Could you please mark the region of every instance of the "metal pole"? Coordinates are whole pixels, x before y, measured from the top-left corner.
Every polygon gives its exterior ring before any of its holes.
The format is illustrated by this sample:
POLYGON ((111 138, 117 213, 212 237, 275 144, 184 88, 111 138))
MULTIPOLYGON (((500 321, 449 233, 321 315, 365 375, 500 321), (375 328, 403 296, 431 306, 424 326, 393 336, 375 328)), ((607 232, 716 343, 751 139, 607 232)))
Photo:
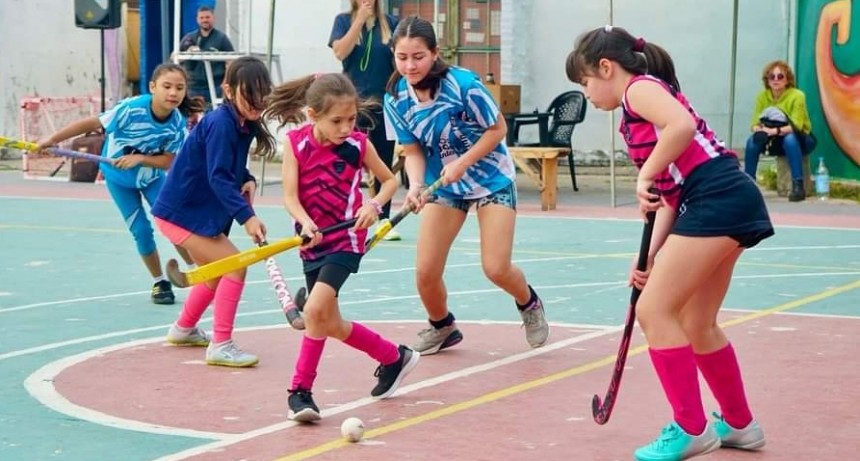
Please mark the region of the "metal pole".
MULTIPOLYGON (((615 155, 616 146, 615 123, 615 110, 610 113, 610 193, 611 207, 615 208, 617 206, 616 187, 616 168, 614 155, 615 155)), ((609 0, 609 24, 612 25, 614 18, 614 0, 609 0)))
MULTIPOLYGON (((273 40, 275 16, 275 0, 270 0, 270 10, 268 30, 268 37, 266 53, 266 62, 270 75, 272 74, 273 52, 273 40)), ((263 194, 265 185, 266 165, 266 156, 261 156, 261 177, 259 191, 261 197, 263 194)))
POLYGON ((270 9, 268 33, 267 52, 266 59, 267 57, 267 66, 271 75, 272 70, 273 50, 273 37, 274 33, 275 11, 275 0, 270 0, 270 9))
MULTIPOLYGON (((179 52, 181 36, 181 14, 182 0, 174 0, 174 14, 173 47, 173 52, 179 52)), ((162 19, 164 26, 163 36, 168 36, 169 26, 169 17, 167 13, 169 9, 167 0, 163 0, 163 6, 162 11, 163 15, 162 19)), ((170 51, 166 51, 163 58, 164 60, 170 55, 170 51)), ((174 56, 173 62, 178 64, 179 63, 178 59, 174 56)))
POLYGON ((738 30, 739 0, 733 0, 733 7, 731 50, 730 75, 729 100, 728 127, 726 142, 731 150, 733 143, 733 132, 735 105, 736 79, 738 30))
POLYGON ((101 66, 100 73, 100 79, 99 79, 101 95, 101 112, 104 113, 106 109, 106 83, 105 56, 105 29, 100 29, 101 57, 100 62, 101 66))

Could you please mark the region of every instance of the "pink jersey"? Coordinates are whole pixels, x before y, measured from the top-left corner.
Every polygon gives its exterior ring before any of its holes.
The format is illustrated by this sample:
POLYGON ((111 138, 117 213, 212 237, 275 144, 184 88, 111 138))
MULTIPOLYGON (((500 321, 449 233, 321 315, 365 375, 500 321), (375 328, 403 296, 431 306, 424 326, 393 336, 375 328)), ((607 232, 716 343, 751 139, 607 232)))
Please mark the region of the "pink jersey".
MULTIPOLYGON (((287 136, 298 163, 298 193, 300 202, 317 226, 321 229, 355 217, 363 203, 363 196, 360 189, 363 162, 366 150, 367 136, 355 130, 341 145, 322 146, 313 136, 313 124, 306 124, 289 132, 287 136)), ((355 230, 345 229, 325 235, 320 243, 311 249, 300 252, 303 260, 315 260, 334 252, 347 252, 364 254, 367 229, 355 230)), ((296 222, 296 231, 301 232, 301 226, 296 222)))
MULTIPOLYGON (((655 178, 655 186, 661 193, 672 207, 677 209, 680 196, 680 191, 685 179, 695 168, 713 158, 723 155, 737 156, 736 154, 725 147, 724 143, 717 138, 704 119, 702 119, 682 93, 673 89, 663 81, 649 75, 635 76, 629 83, 627 89, 635 82, 646 79, 659 83, 679 101, 688 111, 696 123, 697 130, 693 139, 687 147, 668 167, 655 178)), ((625 89, 624 97, 622 101, 623 117, 619 130, 628 147, 629 156, 637 168, 641 168, 653 150, 660 135, 660 129, 637 114, 630 107, 625 89)))

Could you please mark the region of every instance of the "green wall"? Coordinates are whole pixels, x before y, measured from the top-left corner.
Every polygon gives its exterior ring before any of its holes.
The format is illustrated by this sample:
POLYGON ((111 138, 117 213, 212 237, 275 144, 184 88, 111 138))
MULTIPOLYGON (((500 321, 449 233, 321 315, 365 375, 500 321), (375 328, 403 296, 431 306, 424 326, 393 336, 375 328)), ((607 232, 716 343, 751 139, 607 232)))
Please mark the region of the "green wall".
POLYGON ((797 15, 797 40, 795 69, 799 88, 805 92, 814 132, 820 144, 812 154, 813 173, 817 166, 819 157, 823 156, 832 177, 854 180, 860 180, 860 95, 860 0, 798 0, 797 15), (842 89, 851 91, 834 97, 846 101, 849 117, 839 117, 839 120, 853 120, 852 125, 837 127, 828 121, 822 101, 823 91, 833 92, 820 86, 817 71, 818 67, 833 81, 843 81, 842 89), (837 5, 845 18, 850 15, 850 37, 842 46, 836 43, 836 28, 831 21, 825 21, 823 13, 825 6, 832 11, 837 5), (832 50, 832 67, 826 62, 825 55, 821 55, 823 63, 816 63, 816 38, 820 26, 823 30, 830 29, 829 49, 832 50), (834 131, 852 132, 853 142, 838 142, 834 131))

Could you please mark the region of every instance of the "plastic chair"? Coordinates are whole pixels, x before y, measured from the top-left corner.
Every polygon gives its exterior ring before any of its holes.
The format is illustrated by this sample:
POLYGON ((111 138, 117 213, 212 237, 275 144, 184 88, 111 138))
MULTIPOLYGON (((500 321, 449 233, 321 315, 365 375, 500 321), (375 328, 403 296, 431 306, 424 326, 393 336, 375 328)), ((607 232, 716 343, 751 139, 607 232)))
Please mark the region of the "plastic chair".
POLYGON ((553 99, 547 110, 551 115, 547 139, 541 139, 539 143, 518 143, 519 129, 524 125, 538 124, 538 119, 515 120, 513 124, 509 129, 513 131, 514 146, 531 147, 564 147, 569 149, 568 161, 572 183, 574 191, 578 191, 575 174, 575 168, 572 145, 572 137, 575 126, 584 121, 587 105, 585 95, 580 91, 573 90, 562 93, 553 99))

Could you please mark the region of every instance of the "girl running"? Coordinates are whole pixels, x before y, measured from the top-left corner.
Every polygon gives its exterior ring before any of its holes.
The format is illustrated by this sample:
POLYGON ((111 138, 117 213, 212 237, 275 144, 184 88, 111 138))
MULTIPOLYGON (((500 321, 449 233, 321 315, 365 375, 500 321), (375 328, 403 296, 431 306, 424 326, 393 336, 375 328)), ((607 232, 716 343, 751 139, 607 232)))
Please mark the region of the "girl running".
MULTIPOLYGON (((244 226, 246 232, 257 244, 266 239, 266 227, 256 216, 248 198, 254 197, 257 183, 246 167, 251 143, 256 140, 256 154, 271 156, 275 150, 274 140, 261 120, 265 97, 271 92, 272 86, 268 70, 263 62, 251 57, 241 57, 228 66, 223 85, 225 99, 223 104, 203 117, 189 135, 152 210, 160 230, 171 242, 186 249, 198 264, 202 265, 240 252, 226 235, 233 220, 244 226)), ((192 288, 177 321, 169 329, 167 340, 174 345, 208 346, 205 357, 207 364, 235 367, 249 367, 258 363, 258 357, 241 350, 231 338, 237 309, 245 284, 245 268, 192 288), (214 298, 213 334, 211 344, 208 334, 196 325, 214 298)))
POLYGON ((448 306, 446 288, 442 277, 449 251, 472 206, 476 208, 480 231, 482 267, 489 280, 513 296, 524 325, 528 344, 538 348, 547 342, 549 331, 542 302, 518 267, 511 262, 516 213, 516 193, 514 165, 505 145, 507 126, 493 98, 474 73, 462 68, 448 66, 440 57, 435 33, 429 21, 413 16, 401 21, 392 37, 396 69, 389 82, 384 107, 386 116, 406 154, 405 166, 411 186, 406 198, 419 210, 423 207, 417 243, 416 279, 418 292, 428 314, 430 327, 420 332, 414 349, 426 356, 459 343, 463 337, 448 306), (446 185, 431 197, 426 208, 420 197, 425 184, 431 183, 441 177, 446 185))
MULTIPOLYGON (((154 304, 173 304, 175 299, 171 284, 163 274, 151 224, 143 207, 143 198, 152 207, 165 181, 165 173, 171 166, 186 136, 186 117, 202 108, 186 96, 187 76, 183 68, 170 62, 157 66, 149 83, 150 94, 130 98, 122 101, 113 108, 99 115, 74 122, 39 142, 40 149, 52 146, 71 138, 88 132, 104 130, 106 136, 101 155, 115 160, 113 166, 99 163, 108 190, 136 243, 137 250, 153 279, 151 299, 154 304)), ((176 247, 188 266, 194 267, 193 262, 185 251, 176 247)))
POLYGON ((288 132, 284 147, 283 178, 285 207, 295 220, 296 231, 312 239, 300 251, 309 294, 303 311, 306 328, 289 391, 289 418, 306 422, 320 420, 320 412, 312 397, 312 389, 327 337, 331 337, 365 353, 380 363, 376 371, 378 381, 370 395, 380 399, 392 396, 404 377, 418 364, 419 354, 404 345, 399 346, 359 323, 344 320, 339 311, 338 294, 350 273, 356 273, 365 248, 368 227, 376 222, 384 204, 390 200, 397 186, 393 175, 365 134, 355 129, 359 110, 365 108, 347 75, 330 73, 311 76, 288 82, 275 89, 266 116, 278 119, 282 126, 289 122, 301 123, 305 117, 301 110, 306 109, 310 122, 288 132), (377 196, 364 200, 360 188, 362 166, 368 168, 382 183, 377 196), (317 230, 353 218, 359 219, 353 228, 322 235, 317 230))

